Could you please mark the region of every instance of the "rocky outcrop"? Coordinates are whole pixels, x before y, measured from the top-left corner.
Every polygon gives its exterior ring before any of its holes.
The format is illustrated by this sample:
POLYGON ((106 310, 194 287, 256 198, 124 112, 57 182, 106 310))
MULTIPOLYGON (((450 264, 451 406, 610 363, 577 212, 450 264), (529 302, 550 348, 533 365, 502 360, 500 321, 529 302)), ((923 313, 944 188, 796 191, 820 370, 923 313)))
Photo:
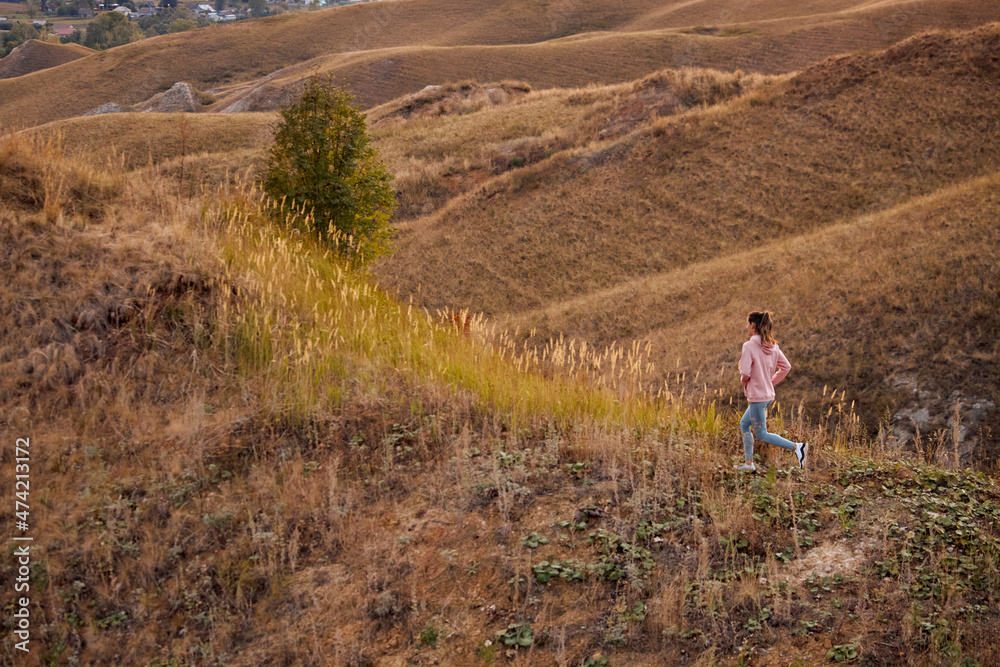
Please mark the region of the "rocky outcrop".
POLYGON ((135 111, 168 113, 173 112, 195 112, 202 107, 199 93, 189 84, 184 82, 177 82, 169 90, 155 95, 135 107, 135 111))
POLYGON ((984 397, 968 395, 956 390, 947 395, 929 389, 921 385, 916 378, 907 374, 901 374, 892 379, 891 385, 913 396, 892 414, 892 439, 900 450, 915 450, 922 454, 928 453, 928 447, 935 451, 939 462, 957 460, 963 465, 970 465, 980 454, 981 429, 996 406, 995 402, 984 397))
POLYGON ((127 110, 114 103, 107 103, 102 105, 83 114, 85 116, 91 116, 124 112, 127 110))

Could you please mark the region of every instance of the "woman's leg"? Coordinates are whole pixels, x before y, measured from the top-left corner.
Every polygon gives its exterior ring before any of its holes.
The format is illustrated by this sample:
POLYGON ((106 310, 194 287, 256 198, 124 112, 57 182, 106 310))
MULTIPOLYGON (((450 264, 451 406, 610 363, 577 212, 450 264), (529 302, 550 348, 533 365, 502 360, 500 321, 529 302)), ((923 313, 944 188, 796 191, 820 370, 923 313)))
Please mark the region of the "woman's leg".
POLYGON ((754 414, 751 421, 751 425, 755 437, 764 442, 783 448, 794 451, 796 447, 794 443, 776 434, 768 433, 766 425, 766 409, 772 402, 754 403, 750 404, 751 409, 757 407, 759 414, 754 414))
POLYGON ((751 428, 754 415, 754 405, 752 402, 748 407, 740 421, 739 424, 744 446, 745 460, 748 464, 752 462, 754 437, 751 428))

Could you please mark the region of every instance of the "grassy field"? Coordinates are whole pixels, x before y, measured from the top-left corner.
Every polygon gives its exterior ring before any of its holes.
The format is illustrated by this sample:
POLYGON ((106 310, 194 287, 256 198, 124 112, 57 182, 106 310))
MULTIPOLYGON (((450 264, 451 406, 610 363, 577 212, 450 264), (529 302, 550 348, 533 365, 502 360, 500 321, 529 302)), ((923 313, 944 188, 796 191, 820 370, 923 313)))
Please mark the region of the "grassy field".
MULTIPOLYGON (((65 155, 56 144, 22 134, 0 139, 0 331, 0 427, 7 438, 31 437, 31 614, 47 620, 32 635, 34 655, 48 664, 391 664, 395 663, 569 665, 583 664, 658 665, 681 654, 697 664, 816 664, 856 658, 879 664, 996 662, 1000 489, 987 476, 958 468, 952 441, 902 460, 849 416, 833 430, 804 414, 779 413, 772 429, 813 444, 809 469, 792 469, 785 453, 761 448, 759 476, 741 477, 730 469, 740 453, 733 408, 640 391, 647 375, 640 350, 583 354, 626 371, 600 384, 571 366, 577 354, 566 344, 551 347, 543 361, 478 317, 466 337, 434 315, 382 293, 371 280, 271 215, 272 207, 251 189, 231 186, 191 196, 155 171, 95 166, 65 155)), ((872 239, 915 214, 940 239, 941 218, 962 234, 972 234, 947 214, 958 200, 996 209, 995 180, 988 177, 872 219, 872 239)), ((13 632, 0 643, 5 661, 14 661, 13 632)), ((3 577, 15 577, 15 559, 0 561, 3 577)), ((0 478, 0 491, 14 494, 10 475, 0 478)), ((4 448, 0 461, 12 467, 15 450, 4 448)), ((0 592, 0 605, 14 605, 11 589, 0 592)), ((853 233, 831 227, 829 243, 853 233)))
POLYGON ((396 0, 263 19, 150 39, 103 52, 61 71, 0 83, 0 125, 22 127, 78 115, 106 103, 135 104, 183 80, 202 90, 220 90, 220 109, 256 88, 259 98, 274 98, 315 69, 343 74, 367 106, 379 104, 429 85, 470 78, 485 82, 509 78, 523 80, 537 87, 568 86, 629 81, 665 67, 695 66, 769 73, 794 71, 833 54, 884 47, 899 39, 930 28, 967 28, 1000 18, 996 6, 981 1, 902 3, 838 3, 833 13, 828 3, 810 3, 796 17, 778 20, 769 8, 732 0, 702 7, 697 15, 673 2, 674 12, 665 12, 661 4, 640 0, 612 7, 593 1, 554 6, 534 0, 505 5, 434 0, 396 0))
POLYGON ((4 16, 9 19, 13 19, 17 16, 22 14, 27 18, 26 5, 21 3, 12 3, 4 2, 0 4, 0 16, 4 16))

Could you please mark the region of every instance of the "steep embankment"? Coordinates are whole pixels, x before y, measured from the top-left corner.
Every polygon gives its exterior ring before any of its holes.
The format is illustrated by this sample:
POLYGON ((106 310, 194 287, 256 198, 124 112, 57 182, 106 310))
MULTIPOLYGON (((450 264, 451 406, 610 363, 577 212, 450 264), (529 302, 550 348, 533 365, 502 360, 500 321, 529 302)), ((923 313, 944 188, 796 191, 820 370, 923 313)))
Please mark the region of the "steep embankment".
POLYGON ((96 54, 60 71, 59 76, 40 73, 0 83, 0 124, 37 124, 81 114, 107 103, 133 105, 184 80, 200 90, 218 90, 221 109, 237 101, 241 110, 271 109, 300 80, 317 69, 345 75, 366 105, 374 105, 426 86, 469 77, 487 82, 516 77, 537 86, 573 86, 633 79, 666 66, 702 66, 772 73, 797 70, 824 57, 863 48, 882 48, 901 38, 929 28, 966 28, 1000 18, 997 8, 980 0, 922 3, 920 11, 911 11, 907 3, 840 3, 833 14, 816 2, 789 20, 776 20, 771 10, 735 0, 695 4, 705 12, 662 13, 661 4, 638 0, 612 6, 594 0, 552 6, 539 0, 501 4, 447 0, 388 0, 376 3, 243 22, 153 38, 96 54))
POLYGON ((32 39, 25 42, 11 51, 8 55, 0 60, 0 79, 14 78, 67 63, 95 53, 93 50, 78 44, 54 44, 32 39))

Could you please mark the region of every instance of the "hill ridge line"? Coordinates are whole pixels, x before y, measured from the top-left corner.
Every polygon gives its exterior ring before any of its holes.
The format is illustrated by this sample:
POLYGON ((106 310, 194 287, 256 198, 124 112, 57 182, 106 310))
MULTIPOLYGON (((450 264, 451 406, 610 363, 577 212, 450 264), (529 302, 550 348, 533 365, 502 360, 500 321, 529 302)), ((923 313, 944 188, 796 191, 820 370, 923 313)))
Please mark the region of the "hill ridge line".
POLYGON ((764 245, 699 261, 664 272, 635 278, 604 289, 595 291, 542 308, 504 316, 498 319, 513 322, 528 322, 563 311, 581 309, 591 301, 625 295, 634 290, 636 285, 647 285, 649 290, 654 286, 676 282, 671 278, 694 271, 708 271, 716 265, 730 264, 737 260, 773 253, 775 249, 821 239, 825 236, 836 236, 869 221, 898 216, 910 210, 991 185, 1000 185, 1000 171, 975 177, 965 181, 948 185, 926 194, 918 196, 886 209, 864 214, 844 221, 831 224, 791 238, 778 238, 764 245))

